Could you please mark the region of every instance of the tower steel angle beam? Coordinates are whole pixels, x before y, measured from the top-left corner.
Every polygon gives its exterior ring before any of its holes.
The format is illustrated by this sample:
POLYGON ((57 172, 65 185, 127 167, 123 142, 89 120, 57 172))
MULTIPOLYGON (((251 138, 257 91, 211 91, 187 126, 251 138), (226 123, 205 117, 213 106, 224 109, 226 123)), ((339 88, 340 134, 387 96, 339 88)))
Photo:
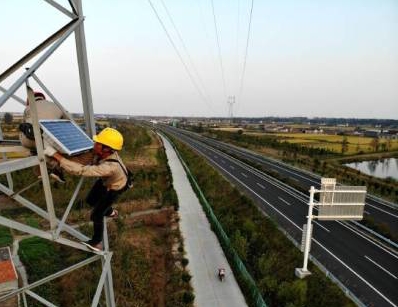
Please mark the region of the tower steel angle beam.
MULTIPOLYGON (((77 19, 72 21, 68 25, 68 29, 43 55, 23 74, 0 98, 0 108, 7 101, 9 97, 17 91, 20 87, 31 75, 33 73, 50 57, 53 53, 66 39, 79 25, 83 20, 77 19)), ((3 79, 3 76, 8 76, 7 71, 0 76, 0 83, 3 79)))
MULTIPOLYGON (((92 102, 91 87, 89 75, 89 70, 88 66, 86 44, 84 27, 84 23, 82 21, 77 29, 75 29, 75 34, 76 48, 79 71, 80 82, 82 98, 84 113, 86 128, 87 133, 92 136, 96 133, 95 128, 94 114, 92 102)), ((76 7, 78 15, 80 20, 84 20, 83 13, 82 4, 81 0, 75 0, 76 7)))
POLYGON ((91 257, 71 266, 53 274, 43 278, 43 279, 33 282, 33 283, 18 289, 12 292, 7 294, 0 297, 0 302, 8 299, 16 295, 44 284, 55 279, 65 275, 84 266, 85 266, 100 259, 102 257, 99 255, 95 255, 91 257))
MULTIPOLYGON (((50 222, 50 231, 45 231, 31 227, 0 215, 0 224, 61 244, 85 251, 91 251, 82 244, 59 236, 61 231, 65 231, 81 241, 86 241, 88 238, 65 222, 80 189, 82 180, 78 184, 70 200, 67 208, 61 220, 56 218, 50 183, 47 170, 46 159, 44 153, 34 95, 28 83, 30 77, 34 78, 39 85, 63 112, 65 116, 73 120, 69 114, 40 80, 35 73, 41 66, 63 43, 74 31, 75 35, 76 52, 79 74, 82 102, 87 133, 92 137, 95 133, 95 126, 85 37, 84 26, 84 19, 81 0, 68 0, 72 11, 67 9, 53 0, 43 0, 72 19, 71 21, 41 43, 0 75, 0 82, 6 79, 34 57, 39 56, 37 60, 18 78, 14 81, 8 89, 0 87, 3 93, 0 97, 0 109, 9 98, 13 98, 25 106, 25 101, 14 94, 25 82, 27 86, 28 98, 30 103, 32 115, 32 124, 34 132, 37 156, 0 163, 0 174, 7 173, 8 185, 0 184, 0 191, 50 222), (31 185, 16 192, 14 191, 11 173, 16 170, 30 167, 39 164, 47 207, 47 211, 41 208, 23 197, 19 193, 29 188, 31 185)), ((91 304, 97 307, 102 290, 104 290, 106 299, 106 306, 115 307, 111 266, 110 263, 112 255, 110 251, 105 223, 104 236, 105 251, 96 253, 97 255, 87 260, 74 265, 60 272, 54 274, 0 297, 0 302, 15 295, 22 295, 23 303, 26 307, 26 295, 30 296, 47 306, 55 306, 50 302, 36 294, 31 289, 88 264, 98 259, 102 259, 102 272, 97 286, 97 290, 91 304)), ((0 141, 2 138, 2 132, 0 127, 0 141)))
MULTIPOLYGON (((1 184, 0 185, 0 191, 4 193, 6 195, 13 198, 15 200, 25 207, 29 209, 45 219, 48 219, 48 214, 46 211, 39 207, 34 204, 23 197, 19 195, 14 193, 15 192, 1 184)), ((64 225, 63 230, 67 232, 71 235, 80 240, 84 241, 88 240, 88 237, 79 232, 79 231, 68 225, 64 225)), ((56 223, 59 223, 58 219, 56 223)))

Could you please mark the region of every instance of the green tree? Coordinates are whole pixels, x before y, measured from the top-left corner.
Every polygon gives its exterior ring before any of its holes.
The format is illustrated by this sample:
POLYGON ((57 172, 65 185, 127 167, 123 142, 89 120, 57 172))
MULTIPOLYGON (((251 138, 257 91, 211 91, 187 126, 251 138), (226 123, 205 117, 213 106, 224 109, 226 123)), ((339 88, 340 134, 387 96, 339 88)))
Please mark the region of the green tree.
POLYGON ((203 126, 202 122, 199 122, 199 124, 197 128, 197 131, 195 132, 202 133, 203 131, 203 126))
POLYGON ((347 136, 343 136, 341 147, 341 153, 344 154, 348 151, 348 141, 347 136))
POLYGON ((234 234, 231 241, 233 246, 241 259, 245 261, 247 258, 247 249, 248 243, 246 237, 242 236, 240 230, 236 230, 234 234))
POLYGON ((384 141, 382 144, 381 142, 381 150, 383 151, 387 151, 387 145, 384 141))
POLYGON ((389 152, 391 150, 392 144, 392 143, 390 138, 388 138, 386 143, 387 149, 389 152))
POLYGON ((307 285, 306 281, 302 280, 296 280, 290 283, 286 282, 282 282, 279 287, 278 294, 277 292, 278 300, 285 306, 289 305, 297 307, 302 306, 306 306, 307 289, 307 285))
POLYGON ((370 145, 374 152, 375 150, 375 153, 378 149, 380 144, 380 141, 378 137, 374 137, 370 143, 370 145))

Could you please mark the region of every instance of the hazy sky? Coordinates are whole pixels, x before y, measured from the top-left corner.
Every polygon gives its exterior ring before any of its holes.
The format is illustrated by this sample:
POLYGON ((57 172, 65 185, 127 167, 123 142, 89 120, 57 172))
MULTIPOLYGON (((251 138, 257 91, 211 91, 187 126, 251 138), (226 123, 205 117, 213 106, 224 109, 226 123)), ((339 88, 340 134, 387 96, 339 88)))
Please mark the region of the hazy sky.
MULTIPOLYGON (((311 116, 374 118, 398 118, 398 0, 353 0, 307 1, 303 0, 279 1, 254 0, 251 32, 242 95, 238 96, 247 36, 251 0, 213 0, 218 29, 221 57, 225 79, 224 91, 216 38, 211 0, 151 0, 159 14, 195 80, 207 99, 203 99, 195 88, 147 0, 83 0, 86 36, 94 109, 96 113, 106 113, 142 115, 203 116, 228 116, 227 96, 235 95, 237 100, 234 110, 235 116, 311 116), (188 50, 187 55, 166 12, 164 2, 188 50)), ((38 0, 1 0, 0 39, 0 71, 3 71, 51 34, 68 22, 68 18, 45 2, 38 0)), ((82 112, 73 34, 36 73, 69 111, 82 112)), ((21 111, 23 106, 10 99, 1 111, 21 111)), ((1 86, 8 87, 21 74, 21 70, 1 86)), ((26 92, 22 88, 18 94, 25 99, 26 92)), ((68 1, 58 1, 66 7, 68 1)))

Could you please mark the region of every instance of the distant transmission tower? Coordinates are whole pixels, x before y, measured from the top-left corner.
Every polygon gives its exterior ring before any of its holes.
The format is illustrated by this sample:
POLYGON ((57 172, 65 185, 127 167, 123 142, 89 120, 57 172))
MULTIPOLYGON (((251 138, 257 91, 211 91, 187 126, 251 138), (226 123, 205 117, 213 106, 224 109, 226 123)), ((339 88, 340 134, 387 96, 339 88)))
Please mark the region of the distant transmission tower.
POLYGON ((228 115, 230 123, 234 122, 233 121, 233 106, 235 103, 235 96, 229 96, 228 99, 227 103, 228 105, 228 115))
MULTIPOLYGON (((37 228, 0 215, 0 225, 4 226, 73 248, 93 253, 90 257, 69 267, 30 284, 24 284, 18 289, 0 296, 0 305, 3 306, 3 302, 14 296, 22 297, 23 307, 27 306, 26 295, 46 306, 56 306, 45 298, 34 292, 37 287, 49 282, 66 274, 79 274, 76 270, 95 261, 101 261, 102 271, 95 293, 93 293, 92 302, 88 305, 97 307, 104 289, 106 306, 115 307, 111 265, 112 252, 110 252, 105 220, 104 235, 104 251, 94 253, 81 243, 89 238, 66 222, 83 182, 83 176, 79 181, 61 218, 56 216, 51 189, 42 140, 33 91, 29 85, 29 81, 35 81, 39 86, 63 112, 65 117, 74 120, 70 115, 36 75, 37 71, 47 60, 64 42, 73 32, 75 42, 86 131, 91 137, 95 132, 95 125, 87 57, 82 6, 82 0, 69 0, 70 8, 66 8, 54 0, 45 0, 48 4, 70 18, 68 23, 33 49, 5 71, 0 74, 0 89, 3 93, 0 97, 0 108, 11 98, 25 106, 26 102, 14 93, 25 84, 28 99, 32 114, 32 123, 37 154, 18 159, 9 159, 6 154, 7 148, 1 146, 4 140, 0 124, 0 149, 5 149, 0 152, 0 175, 5 174, 7 184, 0 183, 0 191, 34 213, 49 222, 49 226, 37 228), (36 166, 40 166, 41 179, 37 180, 18 191, 14 191, 13 172, 36 166), (46 205, 46 210, 22 196, 22 192, 42 182, 43 194, 46 205), (32 60, 36 60, 28 69, 24 70, 24 65, 32 60), (6 84, 12 84, 9 88, 5 88, 6 84), (21 75, 15 77, 16 73, 21 75)), ((23 146, 13 146, 13 150, 22 150, 23 146)))

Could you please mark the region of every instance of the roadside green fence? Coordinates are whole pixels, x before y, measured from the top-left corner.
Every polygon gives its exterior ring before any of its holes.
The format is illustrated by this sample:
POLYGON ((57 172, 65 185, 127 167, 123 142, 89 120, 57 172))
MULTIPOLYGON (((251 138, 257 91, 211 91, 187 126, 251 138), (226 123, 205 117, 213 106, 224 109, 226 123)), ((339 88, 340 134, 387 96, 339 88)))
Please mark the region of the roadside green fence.
POLYGON ((236 274, 235 275, 245 294, 248 297, 255 307, 267 307, 267 306, 255 282, 249 273, 235 250, 231 244, 230 240, 219 222, 205 196, 201 190, 190 170, 181 156, 178 150, 172 141, 162 133, 162 135, 169 140, 176 152, 182 164, 195 191, 198 196, 204 210, 211 225, 213 230, 216 234, 223 249, 236 274))

